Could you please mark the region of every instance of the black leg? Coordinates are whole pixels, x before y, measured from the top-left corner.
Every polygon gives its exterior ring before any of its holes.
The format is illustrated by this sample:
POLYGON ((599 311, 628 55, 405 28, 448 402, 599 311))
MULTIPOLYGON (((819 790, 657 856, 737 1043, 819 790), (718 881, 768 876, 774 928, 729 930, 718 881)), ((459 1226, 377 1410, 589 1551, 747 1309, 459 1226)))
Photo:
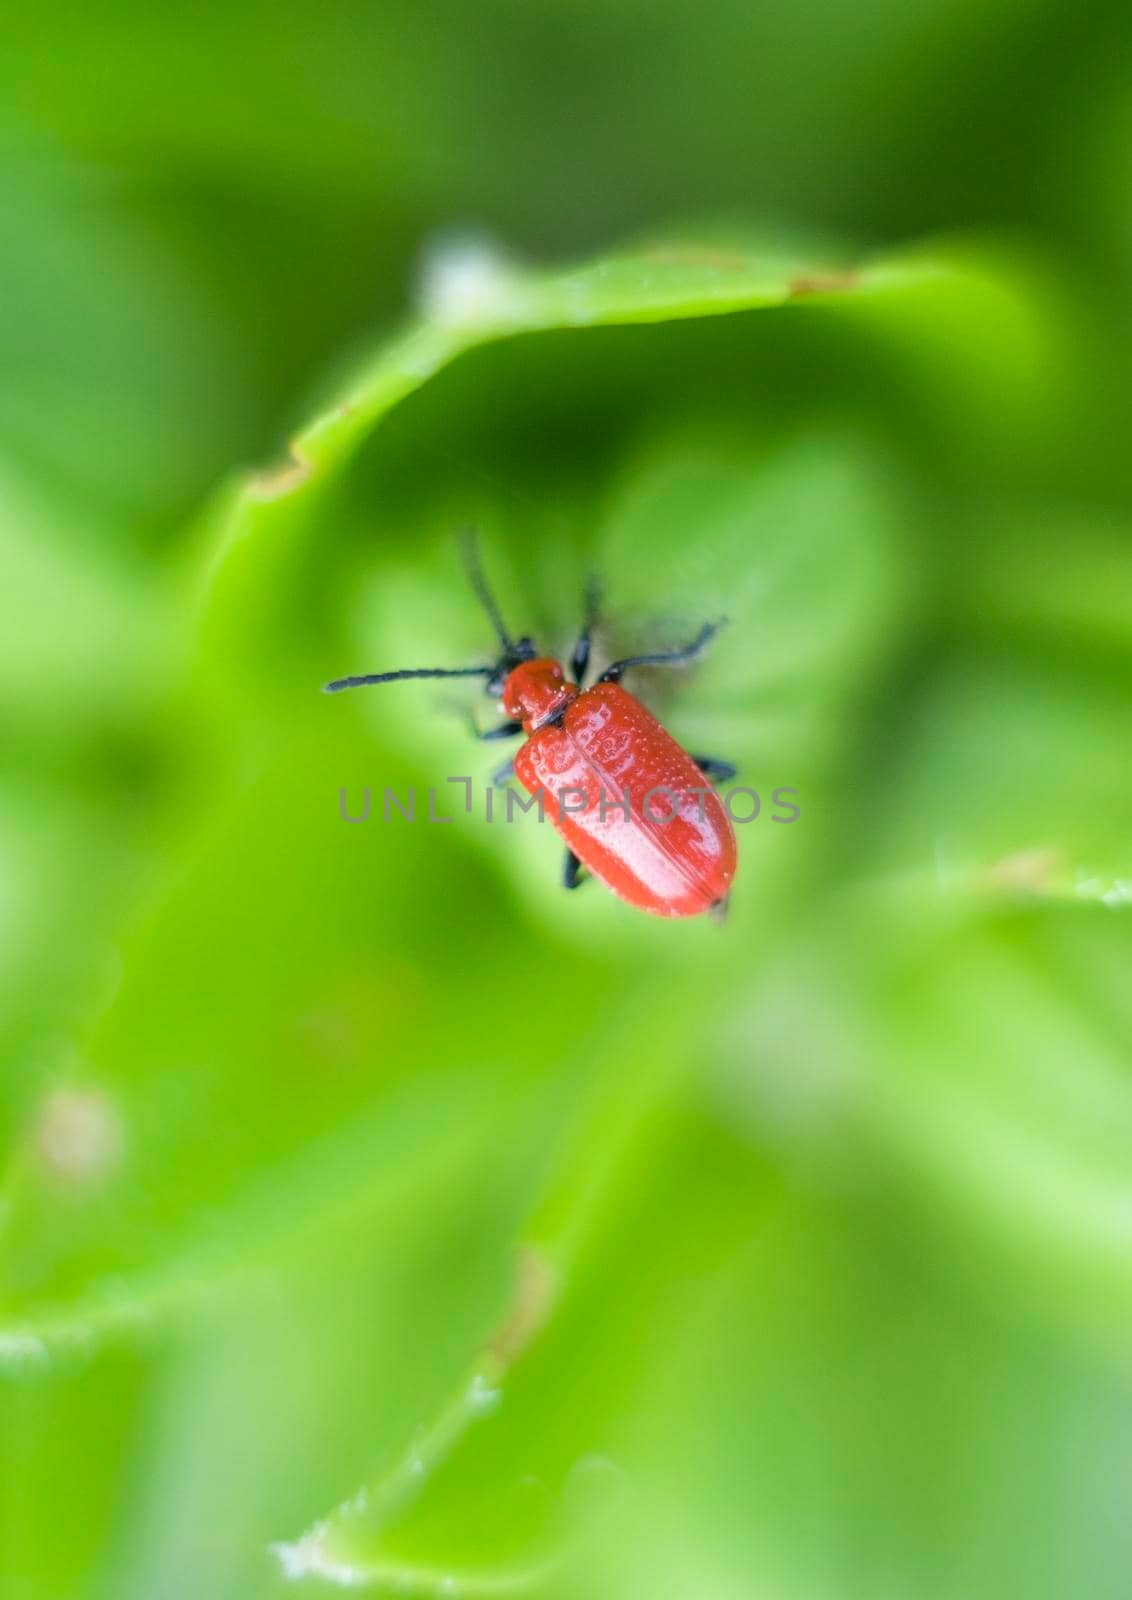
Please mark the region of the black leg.
POLYGON ((599 589, 595 579, 589 578, 586 587, 583 625, 571 658, 571 669, 572 679, 577 685, 582 686, 589 662, 593 629, 600 598, 599 589))
POLYGON ((737 765, 716 758, 704 756, 693 756, 692 759, 700 770, 714 782, 729 782, 737 775, 737 765))
MULTIPOLYGON (((482 732, 476 729, 476 737, 482 742, 498 741, 517 736, 522 732, 522 723, 509 720, 496 727, 482 732)), ((503 787, 514 774, 514 760, 508 760, 493 771, 491 781, 493 787, 503 787)))
POLYGON ((584 870, 578 857, 567 848, 563 871, 563 886, 568 890, 573 890, 579 887, 583 880, 582 875, 584 870))
POLYGON ((485 731, 480 731, 473 720, 473 728, 475 736, 480 741, 487 742, 501 740, 516 736, 522 732, 522 723, 515 721, 508 721, 485 731))
POLYGON ((509 760, 493 771, 491 778, 492 787, 503 787, 514 775, 514 760, 509 760))
POLYGON ((626 658, 610 665, 598 678, 598 682, 619 682, 625 671, 633 667, 648 665, 678 665, 696 658, 703 651, 719 629, 722 623, 706 623, 692 643, 680 649, 664 652, 652 653, 626 658))

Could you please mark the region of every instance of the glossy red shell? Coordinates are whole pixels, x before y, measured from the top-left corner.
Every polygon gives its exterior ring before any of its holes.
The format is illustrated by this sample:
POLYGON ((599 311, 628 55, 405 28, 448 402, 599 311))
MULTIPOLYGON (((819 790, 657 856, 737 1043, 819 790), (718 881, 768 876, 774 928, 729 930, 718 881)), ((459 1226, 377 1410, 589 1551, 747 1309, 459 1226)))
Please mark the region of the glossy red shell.
POLYGON ((665 917, 697 916, 726 898, 736 869, 737 851, 734 831, 722 803, 694 761, 639 701, 616 683, 599 683, 581 693, 559 676, 551 681, 539 661, 514 670, 527 673, 532 682, 505 686, 504 703, 511 715, 528 711, 520 690, 536 689, 540 708, 551 702, 553 689, 561 696, 559 721, 539 727, 537 716, 523 718, 534 730, 515 758, 515 774, 530 794, 542 794, 544 813, 583 864, 615 894, 639 909, 665 917), (628 816, 622 801, 628 790, 628 816))
POLYGON ((579 691, 576 685, 567 681, 561 664, 552 658, 540 657, 519 665, 510 672, 504 685, 501 707, 507 716, 521 723, 528 734, 559 714, 570 700, 576 697, 579 691))

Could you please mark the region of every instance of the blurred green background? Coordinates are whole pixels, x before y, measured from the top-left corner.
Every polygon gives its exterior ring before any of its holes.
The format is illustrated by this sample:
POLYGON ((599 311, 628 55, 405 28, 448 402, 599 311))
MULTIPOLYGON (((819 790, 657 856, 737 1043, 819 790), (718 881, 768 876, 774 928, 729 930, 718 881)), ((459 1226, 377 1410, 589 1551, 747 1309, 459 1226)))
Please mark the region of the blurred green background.
POLYGON ((1132 364, 1132 15, 1115 0, 876 0, 876 4, 541 0, 460 6, 236 0, 179 11, 106 0, 9 14, 0 73, 0 1535, 2 1600, 193 1600, 322 1593, 625 1600, 949 1600, 1127 1596, 1132 1559, 1132 459, 1126 428, 1132 364), (702 665, 634 685, 688 745, 737 759, 765 814, 740 830, 741 866, 727 927, 653 922, 594 887, 564 898, 548 829, 488 825, 446 790, 447 828, 380 818, 380 791, 487 777, 499 754, 467 737, 473 688, 420 684, 327 701, 318 685, 345 672, 483 660, 490 643, 460 576, 452 532, 474 519, 512 627, 566 648, 588 569, 605 579, 601 658, 675 641, 723 610, 732 622, 702 665), (375 816, 350 829, 338 805, 370 785, 375 816), (774 787, 798 790, 797 824, 769 821, 774 787))

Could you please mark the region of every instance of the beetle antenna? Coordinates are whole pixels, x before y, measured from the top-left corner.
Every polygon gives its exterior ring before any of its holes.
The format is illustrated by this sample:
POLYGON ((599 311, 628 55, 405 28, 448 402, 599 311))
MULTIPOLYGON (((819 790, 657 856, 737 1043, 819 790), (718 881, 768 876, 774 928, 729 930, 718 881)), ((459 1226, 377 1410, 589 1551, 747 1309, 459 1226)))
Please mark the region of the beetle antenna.
POLYGON ((487 582, 480 557, 476 529, 467 526, 459 535, 460 549, 466 572, 473 590, 491 621, 501 646, 506 654, 514 655, 516 647, 504 623, 497 603, 487 582))
POLYGON ((474 676, 491 677, 497 669, 493 666, 477 666, 457 669, 404 669, 374 674, 347 677, 324 684, 324 692, 331 693, 353 688, 409 679, 429 679, 474 676))

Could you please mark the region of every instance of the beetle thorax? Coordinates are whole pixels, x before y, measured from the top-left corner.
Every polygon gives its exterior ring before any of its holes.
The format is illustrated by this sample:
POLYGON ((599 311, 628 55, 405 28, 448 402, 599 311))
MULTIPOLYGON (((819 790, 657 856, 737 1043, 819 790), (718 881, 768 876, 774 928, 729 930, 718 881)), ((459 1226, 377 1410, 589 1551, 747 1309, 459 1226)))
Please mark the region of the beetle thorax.
POLYGON ((504 714, 522 723, 525 732, 530 733, 552 721, 561 714, 579 692, 576 685, 567 681, 562 666, 551 658, 539 658, 516 666, 509 674, 504 685, 502 700, 504 714))

